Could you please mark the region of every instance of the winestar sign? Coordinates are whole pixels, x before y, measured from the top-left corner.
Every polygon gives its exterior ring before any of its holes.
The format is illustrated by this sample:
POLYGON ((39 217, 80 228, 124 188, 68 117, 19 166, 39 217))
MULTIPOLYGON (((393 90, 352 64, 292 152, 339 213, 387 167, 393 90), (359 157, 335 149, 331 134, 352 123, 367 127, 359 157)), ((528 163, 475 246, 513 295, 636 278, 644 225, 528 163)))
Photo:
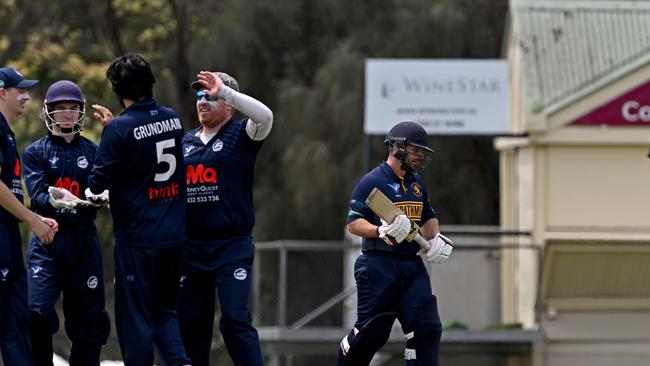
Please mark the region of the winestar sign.
POLYGON ((419 123, 431 134, 505 134, 507 129, 508 79, 507 62, 503 60, 460 60, 370 59, 366 61, 365 90, 365 114, 364 133, 384 135, 397 122, 410 120, 419 123))

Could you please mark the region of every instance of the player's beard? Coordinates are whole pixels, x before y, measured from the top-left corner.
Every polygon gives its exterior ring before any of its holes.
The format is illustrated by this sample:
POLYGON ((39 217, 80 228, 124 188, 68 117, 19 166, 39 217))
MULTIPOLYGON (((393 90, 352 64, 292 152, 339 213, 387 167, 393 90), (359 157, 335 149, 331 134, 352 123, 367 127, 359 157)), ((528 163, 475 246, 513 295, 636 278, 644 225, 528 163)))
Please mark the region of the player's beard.
POLYGON ((203 127, 211 128, 216 126, 223 122, 221 119, 222 115, 219 105, 217 101, 201 101, 197 103, 197 111, 200 123, 203 127))

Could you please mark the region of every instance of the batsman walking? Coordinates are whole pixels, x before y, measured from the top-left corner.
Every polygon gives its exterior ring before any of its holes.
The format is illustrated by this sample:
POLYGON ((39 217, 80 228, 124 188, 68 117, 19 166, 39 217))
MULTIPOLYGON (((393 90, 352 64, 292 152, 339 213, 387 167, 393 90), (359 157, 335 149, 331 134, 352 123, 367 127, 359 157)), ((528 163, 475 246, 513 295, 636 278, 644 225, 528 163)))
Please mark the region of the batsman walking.
POLYGON ((441 263, 448 259, 453 247, 451 241, 439 233, 438 220, 429 200, 426 188, 417 172, 425 167, 433 150, 427 146, 427 132, 417 123, 408 121, 398 123, 389 131, 384 142, 389 146, 389 158, 363 177, 352 192, 347 219, 347 228, 351 233, 362 237, 362 255, 357 258, 354 269, 358 300, 357 320, 353 328, 340 343, 336 366, 368 366, 375 353, 388 341, 394 320, 399 319, 406 339, 405 360, 407 366, 437 366, 439 362, 439 344, 442 331, 437 308, 437 299, 432 293, 429 276, 419 254, 420 246, 413 240, 418 232, 415 228, 414 223, 420 226, 419 232, 428 242, 430 249, 422 255, 431 263, 441 263), (403 213, 389 223, 383 222, 364 202, 375 186, 386 195, 403 213))

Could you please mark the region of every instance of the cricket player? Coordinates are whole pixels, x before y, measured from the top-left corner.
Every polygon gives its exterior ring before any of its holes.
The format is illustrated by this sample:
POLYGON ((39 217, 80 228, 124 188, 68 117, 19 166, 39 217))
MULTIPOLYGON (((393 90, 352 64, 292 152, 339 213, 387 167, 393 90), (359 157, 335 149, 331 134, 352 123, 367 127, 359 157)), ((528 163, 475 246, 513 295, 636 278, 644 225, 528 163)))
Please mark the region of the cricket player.
POLYGON ((110 330, 110 321, 105 306, 105 299, 102 254, 94 221, 98 207, 82 201, 97 150, 97 144, 80 135, 84 125, 86 99, 77 83, 67 80, 54 82, 47 90, 41 115, 48 130, 47 135, 28 146, 23 155, 23 170, 32 208, 38 214, 54 218, 59 222, 59 231, 51 245, 42 245, 35 235, 31 238, 27 252, 30 318, 33 361, 36 366, 53 366, 52 335, 59 329, 59 321, 54 305, 62 292, 64 296, 63 306, 66 332, 71 341, 70 365, 99 365, 101 346, 106 343, 110 330))
POLYGON ((354 268, 358 299, 357 320, 353 328, 340 343, 337 361, 338 366, 367 366, 375 354, 388 340, 394 320, 399 318, 406 340, 405 358, 407 366, 430 366, 439 364, 439 341, 442 333, 436 298, 432 293, 429 277, 424 264, 417 252, 421 249, 414 240, 417 231, 413 223, 420 225, 420 233, 428 242, 431 249, 422 255, 431 263, 440 263, 447 260, 453 248, 451 241, 440 233, 435 212, 431 206, 425 186, 417 172, 425 166, 429 159, 425 154, 434 152, 428 147, 426 131, 416 122, 399 122, 387 134, 385 141, 389 148, 388 159, 363 177, 352 192, 347 219, 347 228, 351 233, 362 237, 362 255, 357 258, 354 268), (379 189, 403 212, 390 223, 382 222, 364 202, 374 187, 379 189))
POLYGON ((254 254, 252 234, 254 219, 252 188, 256 156, 271 130, 273 118, 271 110, 262 103, 239 91, 238 83, 233 77, 221 72, 215 73, 202 71, 192 85, 196 90, 196 108, 201 127, 186 133, 183 140, 187 189, 187 229, 189 241, 184 254, 179 303, 179 317, 183 341, 194 366, 210 366, 209 357, 215 309, 215 287, 217 291, 221 311, 220 330, 233 364, 237 366, 254 366, 263 365, 258 335, 252 324, 252 318, 247 306, 251 285, 251 272, 254 254), (236 109, 246 116, 239 119, 232 118, 236 109))
POLYGON ((115 245, 115 314, 118 337, 125 366, 151 366, 154 361, 154 345, 163 364, 173 366, 191 364, 182 345, 176 313, 176 305, 182 253, 186 238, 185 229, 185 216, 186 194, 181 141, 183 134, 180 118, 174 110, 159 106, 153 97, 154 76, 147 61, 139 55, 127 54, 116 58, 107 70, 107 76, 124 110, 119 116, 111 119, 112 115, 105 107, 93 105, 98 111, 95 115, 105 124, 86 196, 91 200, 100 199, 105 189, 110 191, 110 207, 114 225, 115 245))
POLYGON ((30 98, 27 90, 37 84, 38 80, 27 80, 14 68, 2 67, 0 71, 0 350, 5 365, 32 365, 29 332, 29 312, 27 300, 27 282, 21 245, 22 241, 19 229, 19 221, 26 222, 40 243, 47 245, 51 243, 58 229, 58 223, 53 219, 43 217, 27 209, 23 204, 23 195, 20 156, 17 150, 15 136, 9 125, 15 121, 16 117, 24 112, 24 105, 30 98))

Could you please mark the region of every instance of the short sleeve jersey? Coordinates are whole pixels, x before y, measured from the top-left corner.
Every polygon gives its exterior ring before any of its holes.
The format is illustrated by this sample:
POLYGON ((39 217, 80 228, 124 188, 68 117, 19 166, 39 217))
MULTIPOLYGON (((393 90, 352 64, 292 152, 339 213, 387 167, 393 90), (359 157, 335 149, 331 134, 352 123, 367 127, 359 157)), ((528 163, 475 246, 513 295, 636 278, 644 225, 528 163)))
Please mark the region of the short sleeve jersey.
POLYGON ((186 132, 183 141, 184 156, 186 169, 187 197, 187 230, 189 239, 208 241, 225 239, 240 236, 250 236, 255 222, 252 189, 256 157, 264 141, 251 140, 245 129, 248 118, 228 121, 206 145, 199 139, 200 128, 186 132))
POLYGON ((71 209, 63 208, 56 209, 49 202, 48 187, 64 188, 81 199, 85 199, 85 190, 88 186, 88 177, 92 169, 98 146, 85 137, 78 135, 68 144, 62 137, 48 134, 28 146, 24 151, 22 161, 26 187, 30 197, 32 210, 43 216, 54 218, 59 224, 60 230, 73 230, 81 233, 96 234, 95 222, 97 207, 79 207, 71 209))
MULTIPOLYGON (((4 116, 0 112, 0 164, 1 170, 0 175, 0 179, 21 203, 23 202, 23 190, 21 180, 21 169, 20 156, 17 149, 14 133, 10 128, 4 116)), ((18 222, 17 218, 0 206, 0 221, 7 222, 18 222)))
POLYGON ((177 113, 172 109, 158 106, 153 98, 147 98, 134 103, 107 124, 103 131, 93 169, 89 179, 89 186, 95 194, 109 188, 110 202, 116 240, 133 245, 152 246, 158 247, 179 244, 185 240, 185 180, 183 167, 182 144, 183 129, 177 113))
MULTIPOLYGON (((347 224, 362 218, 377 226, 381 225, 381 219, 366 205, 365 201, 373 188, 377 187, 410 219, 420 226, 430 219, 435 218, 436 214, 431 206, 425 186, 420 176, 416 174, 407 173, 403 179, 397 176, 385 161, 377 167, 362 177, 353 191, 349 204, 349 210, 347 218, 347 224)), ((387 244, 380 238, 363 238, 362 247, 363 252, 374 251, 379 251, 405 255, 416 254, 420 248, 416 242, 404 242, 391 246, 387 244)))

